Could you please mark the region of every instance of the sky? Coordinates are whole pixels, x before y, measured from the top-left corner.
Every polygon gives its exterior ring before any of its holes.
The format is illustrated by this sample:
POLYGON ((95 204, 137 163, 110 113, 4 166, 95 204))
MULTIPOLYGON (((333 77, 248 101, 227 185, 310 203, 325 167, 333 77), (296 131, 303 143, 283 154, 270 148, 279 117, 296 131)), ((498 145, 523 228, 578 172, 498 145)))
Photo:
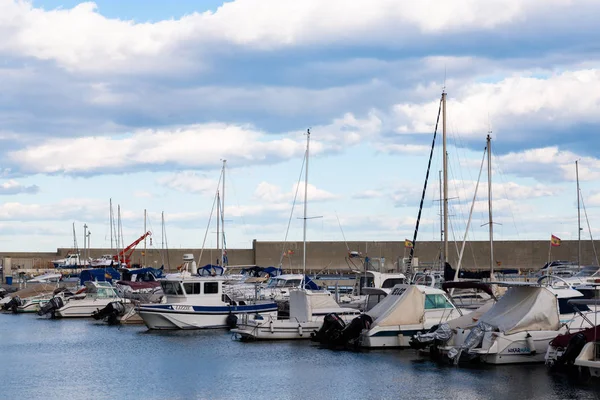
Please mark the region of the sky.
MULTIPOLYGON (((307 241, 359 241, 402 240, 413 237, 442 90, 447 91, 447 122, 450 240, 488 240, 487 165, 474 197, 488 132, 492 138, 492 203, 495 240, 549 240, 552 233, 564 240, 577 239, 577 198, 575 160, 579 167, 583 239, 600 236, 598 222, 600 202, 600 31, 594 17, 600 13, 600 2, 593 0, 425 0, 418 2, 410 0, 290 0, 176 1, 142 0, 81 2, 73 0, 0 0, 0 239, 0 251, 49 251, 73 246, 73 225, 79 247, 83 246, 84 223, 89 227, 91 247, 111 247, 110 202, 120 209, 124 243, 128 244, 144 233, 144 209, 153 247, 186 248, 215 247, 217 237, 213 205, 221 174, 222 160, 226 160, 224 217, 227 248, 250 248, 253 241, 303 240, 304 177, 302 173, 308 128, 311 132, 307 198, 307 241), (473 204, 471 230, 465 228, 473 204), (160 224, 164 212, 166 239, 160 224)), ((441 134, 436 142, 417 240, 439 240, 439 172, 442 167, 441 134)))

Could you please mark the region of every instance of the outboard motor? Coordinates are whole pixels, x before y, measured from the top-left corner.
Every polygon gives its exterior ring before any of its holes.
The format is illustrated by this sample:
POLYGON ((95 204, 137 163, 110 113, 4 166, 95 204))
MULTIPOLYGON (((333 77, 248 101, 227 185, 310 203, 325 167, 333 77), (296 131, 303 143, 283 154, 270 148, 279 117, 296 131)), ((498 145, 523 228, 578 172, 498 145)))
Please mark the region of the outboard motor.
POLYGON ((2 288, 0 288, 0 299, 4 298, 7 294, 7 293, 6 289, 2 288))
POLYGON ((345 327, 345 322, 335 313, 328 313, 324 318, 323 324, 320 329, 316 332, 311 332, 311 340, 323 344, 334 345, 338 344, 341 333, 345 327))
POLYGON ((342 332, 342 340, 345 342, 343 343, 354 344, 355 349, 359 344, 358 340, 360 337, 360 335, 363 330, 369 330, 373 322, 372 318, 367 314, 361 314, 361 315, 352 320, 344 329, 342 332))
POLYGON ((427 333, 421 333, 419 332, 411 338, 409 343, 410 347, 414 349, 419 350, 435 345, 439 345, 447 343, 453 335, 453 331, 448 324, 434 325, 427 333))
POLYGON ((54 312, 59 309, 63 307, 64 305, 63 299, 60 297, 53 297, 45 304, 41 307, 37 314, 40 316, 44 316, 45 315, 50 314, 51 317, 54 317, 54 312))
POLYGON ((226 324, 229 329, 233 329, 237 327, 237 325, 238 317, 234 314, 230 313, 226 318, 226 324))
POLYGON ((125 307, 123 303, 119 301, 114 301, 107 304, 103 309, 99 310, 93 312, 92 317, 96 320, 105 320, 109 325, 114 325, 119 323, 119 317, 125 315, 125 307))
POLYGON ((557 359, 553 367, 557 367, 562 365, 571 366, 579 355, 581 351, 587 342, 585 335, 581 331, 573 336, 571 338, 563 354, 559 357, 557 359))
POLYGON ((13 313, 17 313, 18 307, 22 305, 23 303, 19 296, 14 296, 9 302, 4 304, 3 306, 3 310, 8 311, 12 311, 13 313))

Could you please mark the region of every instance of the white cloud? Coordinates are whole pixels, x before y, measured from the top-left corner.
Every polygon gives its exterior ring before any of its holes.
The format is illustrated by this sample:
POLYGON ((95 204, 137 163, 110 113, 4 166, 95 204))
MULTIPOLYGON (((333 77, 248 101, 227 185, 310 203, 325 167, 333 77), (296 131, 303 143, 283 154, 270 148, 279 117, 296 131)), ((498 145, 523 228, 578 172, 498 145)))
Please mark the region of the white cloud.
POLYGON ((580 181, 592 181, 600 179, 600 160, 593 157, 584 157, 570 151, 565 150, 561 150, 556 146, 551 147, 537 148, 517 152, 513 152, 496 157, 498 163, 506 173, 511 173, 518 176, 531 177, 541 181, 575 181, 576 177, 575 161, 579 159, 579 177, 580 181))
POLYGON ((200 174, 194 171, 183 171, 160 178, 156 181, 160 184, 169 188, 183 192, 194 193, 209 193, 216 192, 218 183, 216 180, 208 178, 203 174, 200 174))
MULTIPOLYGON (((447 115, 450 129, 470 137, 484 137, 484 133, 488 131, 491 122, 496 136, 501 140, 506 137, 518 137, 532 127, 549 129, 566 128, 585 122, 600 123, 600 115, 597 111, 600 100, 600 69, 589 69, 557 73, 547 77, 517 75, 505 78, 495 83, 472 83, 448 95, 447 115)), ((433 133, 439 104, 437 100, 421 104, 403 103, 394 106, 394 113, 397 119, 397 133, 433 133)))
POLYGON ((154 23, 138 23, 100 16, 94 3, 82 3, 70 9, 45 10, 33 7, 28 1, 2 0, 0 4, 0 29, 4 38, 0 51, 25 55, 44 60, 53 60, 70 69, 95 70, 119 68, 123 70, 167 69, 174 64, 184 69, 201 63, 202 57, 196 56, 195 63, 185 57, 191 47, 201 54, 209 50, 217 51, 223 43, 265 50, 294 46, 379 42, 389 46, 411 43, 416 35, 490 30, 502 26, 531 23, 531 19, 542 15, 547 23, 558 28, 565 23, 559 18, 570 20, 595 13, 599 6, 591 0, 580 0, 575 8, 568 0, 490 0, 484 3, 478 0, 459 0, 448 2, 433 0, 417 2, 409 0, 355 0, 351 2, 340 0, 321 1, 317 0, 238 0, 225 3, 214 12, 193 13, 176 20, 165 20, 154 23))
MULTIPOLYGON (((129 168, 156 169, 166 165, 196 168, 214 168, 220 165, 220 159, 225 158, 231 161, 231 165, 238 166, 252 164, 271 163, 299 156, 304 153, 304 143, 289 137, 279 138, 270 137, 250 127, 215 123, 189 126, 183 128, 167 130, 140 130, 123 139, 104 137, 83 137, 72 139, 51 139, 44 143, 8 153, 8 159, 15 163, 23 173, 59 173, 88 174, 128 172, 129 168)), ((314 152, 319 153, 324 148, 320 142, 313 141, 314 152)))
POLYGON ((9 195, 23 193, 35 194, 35 193, 39 192, 39 187, 36 185, 25 186, 20 183, 12 179, 7 181, 0 183, 0 195, 9 195))
MULTIPOLYGON (((280 187, 266 182, 261 182, 257 187, 254 193, 254 197, 263 201, 276 203, 279 202, 286 202, 291 203, 294 199, 295 195, 297 191, 297 203, 302 203, 304 200, 305 187, 304 182, 295 183, 289 192, 283 192, 280 187)), ((310 183, 307 185, 308 193, 308 201, 325 201, 339 198, 340 197, 327 191, 320 189, 310 183)))
POLYGON ((356 199, 369 199, 380 198, 384 196, 385 195, 384 191, 380 190, 366 190, 361 192, 360 192, 353 195, 352 197, 356 199))

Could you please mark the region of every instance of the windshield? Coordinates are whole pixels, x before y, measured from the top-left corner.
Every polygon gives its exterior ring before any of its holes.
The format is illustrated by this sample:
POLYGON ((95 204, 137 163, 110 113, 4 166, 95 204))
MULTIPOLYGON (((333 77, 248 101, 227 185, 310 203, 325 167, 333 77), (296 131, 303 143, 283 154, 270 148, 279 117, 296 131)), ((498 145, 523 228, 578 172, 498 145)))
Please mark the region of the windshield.
POLYGON ((581 271, 574 275, 576 277, 589 277, 595 275, 599 270, 599 268, 597 267, 586 267, 581 270, 581 271))

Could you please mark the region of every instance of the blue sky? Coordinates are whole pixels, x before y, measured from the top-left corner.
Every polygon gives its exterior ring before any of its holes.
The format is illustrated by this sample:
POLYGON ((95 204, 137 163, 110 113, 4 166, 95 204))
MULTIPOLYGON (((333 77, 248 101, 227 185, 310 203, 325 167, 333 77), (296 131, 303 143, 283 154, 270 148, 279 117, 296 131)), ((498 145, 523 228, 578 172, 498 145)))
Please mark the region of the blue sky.
MULTIPOLYGON (((160 242, 160 212, 165 212, 169 247, 201 247, 219 175, 220 159, 227 158, 226 205, 227 242, 230 248, 249 248, 253 239, 283 241, 305 149, 305 130, 312 128, 308 214, 321 217, 309 222, 308 240, 343 240, 340 223, 347 240, 401 240, 412 238, 442 86, 447 88, 452 238, 462 239, 488 130, 493 136, 493 200, 497 239, 547 239, 552 233, 566 240, 577 236, 574 160, 580 160, 581 188, 594 236, 600 203, 600 149, 597 133, 600 122, 599 32, 593 17, 600 11, 600 4, 591 0, 491 0, 485 4, 471 0, 416 2, 406 0, 306 1, 278 0, 187 1, 32 1, 0 0, 0 109, 0 249, 6 251, 49 251, 72 245, 71 224, 75 223, 79 237, 84 223, 90 226, 92 247, 109 246, 108 199, 122 208, 125 243, 143 234, 143 213, 146 208, 155 244, 160 242)), ((419 239, 435 240, 439 237, 438 184, 442 153, 437 143, 419 239)), ((487 186, 481 183, 469 239, 487 239, 487 186)), ((290 240, 302 239, 301 204, 297 205, 290 229, 290 240)), ((209 229, 208 246, 214 245, 214 226, 209 229)))

